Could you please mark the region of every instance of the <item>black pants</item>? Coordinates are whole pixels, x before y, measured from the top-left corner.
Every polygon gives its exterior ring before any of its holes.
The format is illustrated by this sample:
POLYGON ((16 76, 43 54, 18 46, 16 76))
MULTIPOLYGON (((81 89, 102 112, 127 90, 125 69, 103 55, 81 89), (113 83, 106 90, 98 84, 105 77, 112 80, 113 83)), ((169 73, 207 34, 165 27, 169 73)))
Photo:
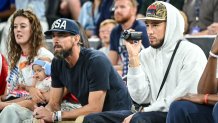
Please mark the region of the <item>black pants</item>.
MULTIPOLYGON (((83 123, 122 123, 123 120, 127 117, 132 114, 132 112, 128 110, 124 110, 122 111, 110 111, 98 113, 91 114, 86 116, 84 119, 83 123)), ((135 114, 134 115, 131 120, 130 123, 166 123, 166 119, 167 113, 165 112, 139 112, 135 114)))

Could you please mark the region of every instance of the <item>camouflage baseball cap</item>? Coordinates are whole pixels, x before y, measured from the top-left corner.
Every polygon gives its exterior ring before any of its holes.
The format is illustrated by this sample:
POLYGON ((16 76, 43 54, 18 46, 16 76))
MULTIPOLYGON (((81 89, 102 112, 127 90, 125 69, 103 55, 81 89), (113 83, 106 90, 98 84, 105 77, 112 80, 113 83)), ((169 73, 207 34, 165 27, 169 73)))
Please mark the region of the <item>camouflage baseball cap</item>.
POLYGON ((166 6, 162 3, 158 1, 157 1, 153 3, 147 8, 146 17, 142 19, 149 20, 166 20, 167 18, 167 13, 166 6))

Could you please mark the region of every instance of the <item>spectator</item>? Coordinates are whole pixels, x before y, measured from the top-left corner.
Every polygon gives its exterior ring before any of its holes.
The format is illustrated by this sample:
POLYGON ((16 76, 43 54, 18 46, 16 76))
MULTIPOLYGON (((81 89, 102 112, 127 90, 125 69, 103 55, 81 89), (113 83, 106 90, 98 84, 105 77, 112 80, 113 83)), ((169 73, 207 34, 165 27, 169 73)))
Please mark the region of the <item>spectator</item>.
POLYGON ((36 15, 37 17, 40 21, 40 23, 42 26, 43 31, 49 30, 48 29, 48 24, 45 16, 46 8, 45 4, 45 0, 15 0, 16 7, 17 11, 19 9, 29 9, 33 11, 36 15))
POLYGON ((126 49, 124 45, 124 41, 125 40, 121 39, 121 35, 124 30, 131 29, 129 28, 136 30, 134 31, 139 31, 143 33, 142 36, 142 43, 145 49, 146 48, 149 46, 148 39, 146 31, 146 27, 144 23, 138 20, 136 20, 137 4, 136 0, 115 0, 115 11, 114 15, 116 22, 120 25, 118 25, 112 30, 110 38, 110 46, 109 57, 112 63, 118 71, 120 67, 123 71, 122 74, 124 77, 127 73, 128 69, 128 54, 126 49), (121 67, 117 64, 119 63, 120 56, 123 64, 121 67))
POLYGON ((139 9, 137 17, 139 18, 144 17, 145 13, 146 15, 146 10, 149 5, 156 1, 164 1, 169 3, 176 7, 177 9, 182 10, 183 6, 185 0, 142 0, 142 4, 140 9, 139 9))
POLYGON ((150 43, 150 47, 145 49, 140 50, 141 46, 141 41, 137 42, 130 41, 125 43, 128 51, 129 57, 129 68, 127 76, 127 87, 132 98, 136 102, 139 104, 151 103, 147 107, 141 108, 141 112, 135 113, 134 114, 130 111, 113 111, 105 112, 89 115, 85 117, 84 121, 91 123, 91 122, 96 123, 100 122, 105 123, 117 122, 130 123, 165 123, 168 110, 170 105, 173 100, 189 92, 197 92, 197 83, 202 73, 206 63, 206 58, 203 51, 196 45, 191 43, 183 38, 184 26, 184 20, 178 9, 177 9, 170 4, 165 2, 160 1, 156 1, 149 6, 147 10, 146 17, 144 18, 147 26, 147 31, 150 43), (174 60, 170 63, 173 52, 175 54, 174 60), (166 75, 167 68, 169 70, 168 76, 164 76, 166 75), (172 64, 171 69, 168 68, 168 64, 172 64), (176 45, 178 47, 176 54, 174 51, 176 50, 176 45), (181 44, 178 46, 177 43, 181 44), (165 79, 165 85, 164 82, 164 77, 165 79))
MULTIPOLYGON (((2 32, 4 27, 5 26, 8 19, 13 13, 16 9, 15 6, 15 0, 1 0, 0 9, 0 39, 1 39, 2 32)), ((2 45, 1 40, 0 41, 0 46, 2 45)))
POLYGON ((51 52, 44 48, 43 41, 44 37, 42 33, 42 28, 39 21, 36 16, 35 14, 28 10, 21 10, 23 9, 16 11, 12 18, 11 22, 9 40, 7 41, 9 46, 8 57, 9 61, 10 71, 8 78, 8 86, 9 92, 5 98, 8 101, 9 97, 14 98, 24 97, 24 96, 29 94, 34 97, 38 100, 43 101, 45 97, 43 97, 38 89, 32 87, 32 70, 31 65, 37 58, 42 57, 47 57, 51 60, 53 58, 53 54, 51 52))
POLYGON ((114 16, 114 0, 102 0, 100 11, 100 14, 98 19, 96 23, 95 34, 95 35, 99 36, 99 30, 101 22, 107 19, 114 19, 113 14, 114 16))
POLYGON ((115 110, 127 110, 131 108, 131 100, 128 91, 121 78, 118 74, 114 69, 110 62, 103 53, 99 51, 93 50, 87 48, 81 47, 80 36, 79 28, 75 21, 63 18, 60 18, 54 22, 52 28, 44 34, 48 35, 53 35, 54 49, 56 57, 52 62, 52 86, 50 98, 49 102, 46 108, 42 107, 39 107, 34 110, 34 117, 43 120, 47 122, 51 122, 65 120, 74 120, 81 115, 85 115, 96 112, 115 110), (63 90, 65 86, 68 89, 70 93, 74 94, 82 105, 82 107, 68 112, 60 111, 60 101, 63 95, 63 90), (51 114, 53 114, 54 118, 51 114))
POLYGON ((97 36, 94 33, 96 27, 96 23, 99 18, 101 5, 102 1, 103 0, 90 0, 86 2, 85 2, 82 7, 81 12, 79 16, 79 19, 78 20, 83 27, 84 27, 86 34, 88 37, 89 38, 93 36, 97 36))
POLYGON ((116 21, 112 19, 107 19, 103 21, 100 25, 100 32, 99 30, 100 34, 100 39, 102 43, 103 46, 101 46, 103 47, 98 50, 102 51, 104 53, 105 53, 106 56, 108 56, 110 47, 110 35, 112 30, 116 25, 116 21))
POLYGON ((1 53, 0 55, 0 97, 3 95, 6 89, 7 81, 6 83, 6 78, 8 74, 8 66, 7 62, 5 58, 1 53))
MULTIPOLYGON (((108 19, 114 19, 114 0, 102 0, 102 4, 100 10, 100 16, 96 24, 96 28, 95 33, 97 35, 99 35, 99 31, 100 23, 105 20, 108 19)), ((145 2, 145 0, 136 0, 138 2, 137 9, 137 14, 139 11, 139 9, 140 11, 143 5, 143 2, 145 2)), ((147 9, 146 7, 145 9, 147 9)))
POLYGON ((218 51, 218 35, 217 35, 212 46, 206 67, 202 75, 198 85, 198 94, 189 94, 185 96, 178 98, 177 101, 176 101, 171 104, 167 118, 167 123, 218 123, 218 102, 217 104, 218 98, 217 94, 218 90, 218 85, 217 87, 218 81, 218 69, 217 65, 218 51))
POLYGON ((10 15, 14 14, 13 13, 16 9, 15 4, 15 0, 3 0, 1 1, 0 10, 0 22, 2 22, 7 21, 7 20, 10 16, 10 15))
POLYGON ((188 30, 188 34, 199 35, 208 35, 211 34, 207 31, 210 31, 207 29, 212 23, 217 22, 218 22, 218 0, 212 0, 209 2, 206 0, 185 0, 183 8, 183 10, 187 16, 188 18, 188 23, 189 27, 188 30))
POLYGON ((81 10, 81 6, 82 6, 84 2, 89 1, 87 0, 54 0, 56 1, 52 0, 46 0, 46 8, 47 8, 46 12, 46 16, 49 26, 50 29, 52 25, 52 24, 56 19, 61 18, 66 18, 71 19, 78 20, 79 15, 81 10))
POLYGON ((62 16, 67 17, 71 19, 78 20, 79 15, 81 8, 81 1, 79 0, 61 0, 60 7, 60 14, 61 12, 62 16))

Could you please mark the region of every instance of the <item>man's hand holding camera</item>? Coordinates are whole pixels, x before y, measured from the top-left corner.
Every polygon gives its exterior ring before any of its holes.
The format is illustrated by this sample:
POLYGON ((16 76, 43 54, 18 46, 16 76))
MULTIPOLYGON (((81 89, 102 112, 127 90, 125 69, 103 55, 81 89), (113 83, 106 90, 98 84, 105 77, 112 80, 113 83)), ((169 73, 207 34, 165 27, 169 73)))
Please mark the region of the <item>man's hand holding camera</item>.
POLYGON ((128 52, 129 58, 129 63, 130 67, 136 67, 140 65, 139 58, 139 53, 142 45, 141 42, 142 36, 142 32, 136 32, 133 30, 127 30, 123 32, 122 37, 124 40, 125 38, 125 45, 128 52))

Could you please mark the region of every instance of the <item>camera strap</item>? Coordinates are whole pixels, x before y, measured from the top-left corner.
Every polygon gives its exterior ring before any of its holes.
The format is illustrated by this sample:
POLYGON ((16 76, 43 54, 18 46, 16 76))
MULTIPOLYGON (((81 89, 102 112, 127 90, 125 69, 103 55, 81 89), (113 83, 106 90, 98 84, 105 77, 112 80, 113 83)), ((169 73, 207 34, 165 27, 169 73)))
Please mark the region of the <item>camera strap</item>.
POLYGON ((161 85, 157 96, 156 99, 157 100, 162 89, 164 85, 168 75, 170 69, 175 55, 178 48, 182 40, 180 39, 177 43, 177 44, 174 50, 169 63, 165 74, 161 85))

